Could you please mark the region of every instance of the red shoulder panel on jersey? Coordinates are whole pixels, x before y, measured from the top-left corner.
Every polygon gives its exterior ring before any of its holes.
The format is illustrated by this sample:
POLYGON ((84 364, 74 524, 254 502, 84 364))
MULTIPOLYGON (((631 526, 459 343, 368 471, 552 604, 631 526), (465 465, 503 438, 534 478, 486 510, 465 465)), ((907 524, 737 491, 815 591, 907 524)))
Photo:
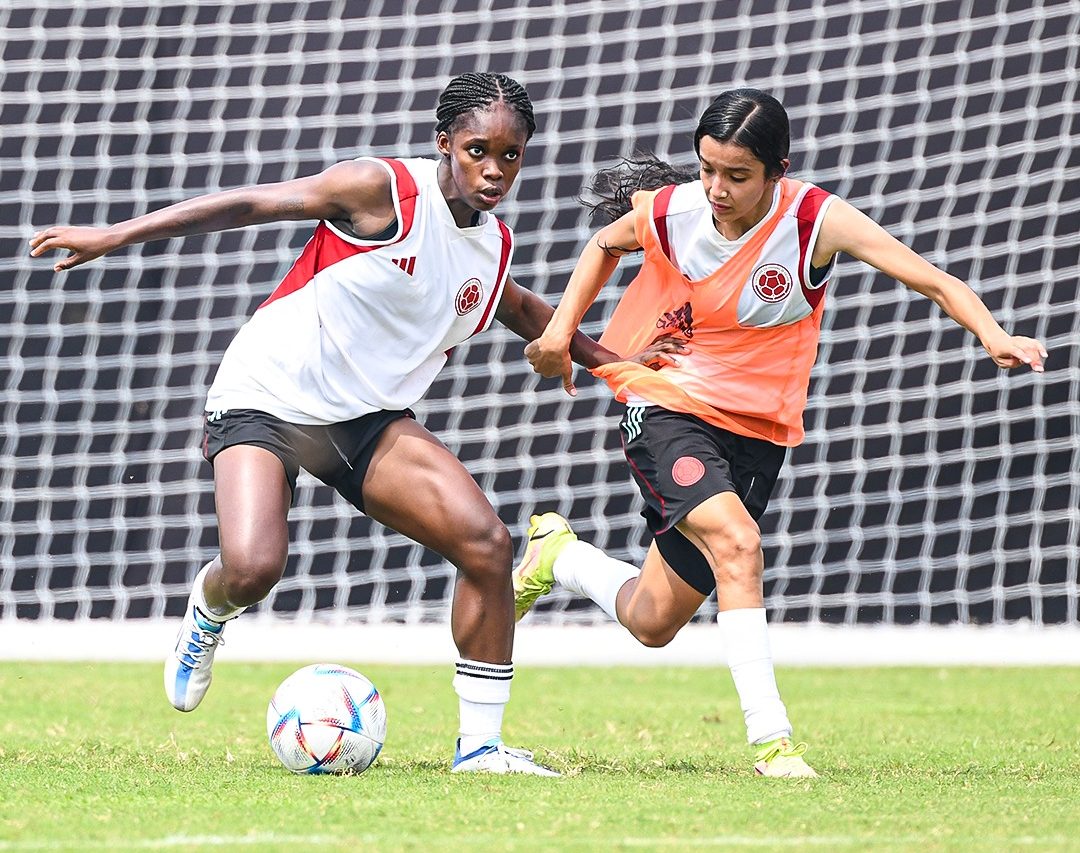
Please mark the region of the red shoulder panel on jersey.
POLYGON ((825 287, 812 288, 805 275, 808 268, 807 255, 811 238, 814 234, 822 205, 830 197, 830 193, 817 187, 811 187, 805 194, 799 205, 796 215, 798 226, 798 235, 800 250, 800 259, 798 273, 800 282, 805 298, 812 308, 816 308, 824 295, 825 287))
POLYGON ((418 191, 415 181, 405 165, 398 160, 389 158, 380 158, 392 168, 396 178, 398 201, 402 217, 402 225, 400 235, 394 242, 400 242, 407 237, 413 224, 418 191))
MULTIPOLYGON (((415 181, 404 164, 395 159, 381 158, 393 171, 396 179, 398 202, 402 219, 400 233, 393 243, 383 243, 376 245, 356 245, 340 238, 323 222, 319 223, 300 256, 278 286, 258 308, 263 307, 302 288, 312 280, 315 275, 333 264, 352 256, 400 242, 408 236, 415 219, 415 209, 418 191, 415 181)), ((411 267, 406 272, 412 275, 411 267)))
POLYGON ((500 299, 505 279, 508 273, 508 264, 512 248, 512 237, 509 229, 502 221, 497 219, 502 240, 501 254, 498 272, 493 290, 490 298, 479 323, 471 335, 475 335, 485 328, 487 324, 492 311, 500 299))
POLYGON ((653 221, 662 251, 668 259, 674 261, 671 254, 666 218, 668 209, 675 185, 671 185, 661 189, 653 198, 653 221))
POLYGON ((381 246, 363 246, 349 243, 333 233, 324 222, 320 222, 302 252, 281 282, 259 308, 263 307, 302 288, 312 280, 315 275, 333 264, 352 256, 379 248, 381 246))

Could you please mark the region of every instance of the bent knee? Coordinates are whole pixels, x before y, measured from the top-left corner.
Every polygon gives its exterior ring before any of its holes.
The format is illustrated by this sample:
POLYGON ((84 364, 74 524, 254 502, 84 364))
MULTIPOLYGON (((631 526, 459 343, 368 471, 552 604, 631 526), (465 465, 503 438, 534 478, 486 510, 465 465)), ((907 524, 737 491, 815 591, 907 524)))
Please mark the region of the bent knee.
POLYGON ((472 579, 477 580, 489 577, 502 579, 510 573, 513 560, 513 544, 508 529, 493 514, 491 519, 469 530, 462 531, 459 544, 455 549, 456 554, 446 555, 461 571, 472 579))
POLYGON ((284 572, 287 556, 287 552, 263 548, 252 548, 229 552, 222 550, 223 585, 227 599, 232 604, 238 606, 249 606, 263 600, 280 580, 284 572))
POLYGON ((751 558, 756 560, 761 550, 761 537, 760 530, 756 523, 740 524, 727 532, 722 545, 734 559, 739 559, 751 558))
POLYGON ((673 640, 679 629, 672 629, 666 626, 650 626, 648 627, 640 627, 633 631, 634 636, 642 645, 652 648, 661 648, 667 645, 673 640))
POLYGON ((723 585, 730 583, 754 585, 760 583, 763 567, 761 552, 761 538, 760 531, 756 524, 752 522, 729 529, 707 539, 710 561, 717 583, 723 585))
POLYGON ((684 623, 677 623, 658 612, 648 613, 642 613, 641 608, 630 608, 623 616, 625 626, 642 645, 652 648, 659 648, 668 645, 674 638, 684 623))
POLYGON ((755 522, 751 522, 730 527, 718 532, 707 535, 705 539, 714 566, 730 565, 734 567, 749 564, 758 564, 761 551, 761 533, 755 522))

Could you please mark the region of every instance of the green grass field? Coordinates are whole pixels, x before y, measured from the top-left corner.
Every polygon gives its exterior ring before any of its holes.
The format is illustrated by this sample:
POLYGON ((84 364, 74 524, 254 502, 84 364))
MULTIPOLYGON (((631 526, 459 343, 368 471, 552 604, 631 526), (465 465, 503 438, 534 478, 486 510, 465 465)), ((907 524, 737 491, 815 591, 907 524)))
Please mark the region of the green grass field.
POLYGON ((639 668, 520 669, 503 731, 509 743, 535 749, 541 759, 567 774, 563 779, 450 775, 448 766, 457 719, 450 667, 379 667, 353 663, 379 685, 389 712, 389 738, 378 764, 360 777, 296 777, 279 767, 264 739, 265 707, 277 683, 297 666, 217 664, 214 687, 198 711, 182 716, 165 703, 157 665, 0 664, 0 851, 166 849, 201 850, 664 850, 699 849, 1080 850, 1080 669, 781 669, 781 686, 801 738, 811 742, 808 757, 824 778, 812 782, 753 778, 740 715, 727 670, 639 668))

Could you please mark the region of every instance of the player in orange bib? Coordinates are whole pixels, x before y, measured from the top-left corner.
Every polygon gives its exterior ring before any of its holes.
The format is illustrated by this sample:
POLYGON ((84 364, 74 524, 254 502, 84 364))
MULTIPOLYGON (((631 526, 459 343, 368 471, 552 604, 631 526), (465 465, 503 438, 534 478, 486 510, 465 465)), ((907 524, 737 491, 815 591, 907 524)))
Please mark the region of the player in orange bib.
POLYGON ((698 173, 682 173, 654 158, 642 158, 599 174, 593 188, 601 200, 593 208, 615 220, 594 235, 582 252, 560 304, 542 336, 525 348, 534 370, 548 377, 560 376, 567 391, 574 394, 569 350, 571 335, 624 254, 645 250, 641 271, 622 296, 600 344, 622 355, 659 341, 674 346, 647 365, 616 361, 592 369, 627 406, 621 427, 625 455, 647 506, 643 513, 655 538, 640 569, 615 560, 576 538, 565 520, 553 512, 533 517, 525 555, 514 576, 518 618, 556 582, 594 601, 647 646, 664 646, 687 623, 715 587, 721 636, 742 709, 758 775, 808 777, 817 775, 802 757, 807 745, 793 742, 792 727, 777 688, 769 645, 762 587, 763 557, 757 520, 764 513, 787 449, 803 440, 802 419, 828 285, 837 253, 846 252, 935 301, 950 317, 977 336, 998 367, 1042 369, 1046 351, 1038 341, 1005 333, 972 289, 918 256, 849 204, 812 185, 788 178, 789 123, 782 104, 754 88, 721 93, 702 115, 693 141, 700 164, 698 173))

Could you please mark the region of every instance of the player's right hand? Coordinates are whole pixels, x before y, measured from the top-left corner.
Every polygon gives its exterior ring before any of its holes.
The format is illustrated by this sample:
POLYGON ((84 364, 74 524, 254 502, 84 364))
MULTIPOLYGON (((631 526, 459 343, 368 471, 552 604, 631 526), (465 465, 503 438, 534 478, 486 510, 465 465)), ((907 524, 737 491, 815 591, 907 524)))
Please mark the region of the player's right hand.
POLYGON ((572 366, 568 346, 553 346, 542 337, 529 343, 525 348, 524 353, 535 372, 547 377, 560 377, 565 391, 572 396, 576 396, 576 388, 573 382, 572 373, 572 366))
POLYGON ((681 363, 679 356, 687 354, 691 351, 687 339, 676 334, 668 333, 657 338, 641 351, 633 355, 626 357, 626 361, 637 363, 657 371, 667 365, 678 367, 681 363))
POLYGON ((63 271, 88 262, 103 255, 119 246, 119 241, 110 229, 96 227, 52 226, 34 234, 30 241, 31 255, 36 257, 53 250, 68 249, 70 254, 54 264, 54 271, 63 271))

